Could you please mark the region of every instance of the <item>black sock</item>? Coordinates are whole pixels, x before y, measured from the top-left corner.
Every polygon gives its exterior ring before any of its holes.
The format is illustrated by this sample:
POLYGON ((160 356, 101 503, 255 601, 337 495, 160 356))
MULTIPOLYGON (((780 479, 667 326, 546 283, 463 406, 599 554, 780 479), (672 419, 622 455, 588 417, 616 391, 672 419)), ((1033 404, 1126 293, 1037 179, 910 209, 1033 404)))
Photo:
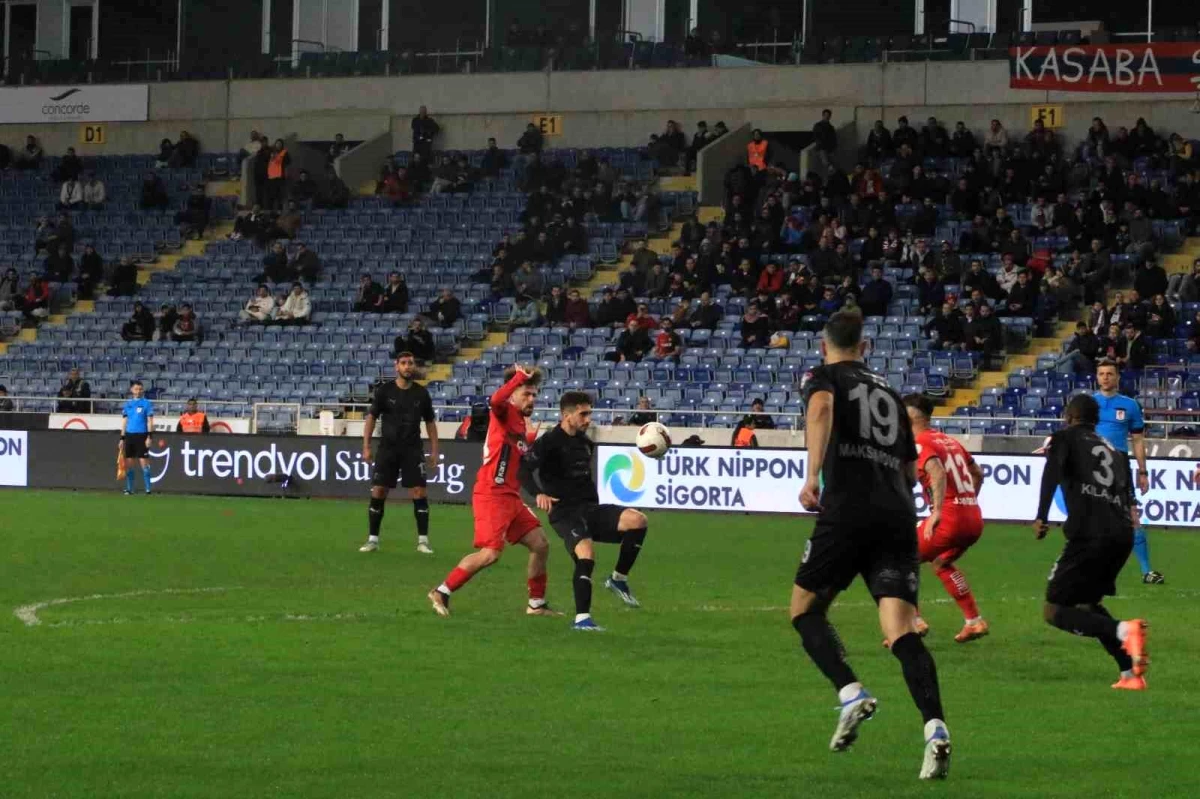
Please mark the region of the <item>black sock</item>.
POLYGON ((1050 623, 1057 628, 1077 635, 1102 639, 1108 638, 1117 639, 1117 621, 1110 616, 1098 613, 1078 607, 1068 606, 1055 606, 1050 623))
POLYGON ((804 649, 814 663, 839 691, 845 686, 858 680, 845 659, 844 647, 836 631, 829 622, 824 614, 811 612, 795 616, 792 621, 793 626, 801 638, 804 649))
POLYGON ((920 636, 914 632, 909 632, 892 643, 891 650, 901 664, 903 674, 911 695, 926 723, 934 719, 945 720, 934 660, 926 648, 920 636))
POLYGON ((413 510, 416 522, 418 536, 423 537, 428 536, 429 522, 429 503, 427 498, 418 498, 413 500, 413 510))
POLYGON ((620 550, 615 568, 616 573, 627 576, 634 565, 647 534, 647 527, 637 530, 630 530, 623 533, 620 550))
POLYGON ((372 536, 378 536, 384 514, 386 500, 382 498, 371 497, 369 504, 369 534, 372 536))
MULTIPOLYGON (((1097 639, 1115 661, 1122 672, 1129 671, 1133 668, 1133 660, 1124 650, 1120 640, 1116 635, 1114 629, 1114 634, 1110 636, 1101 636, 1097 639)), ((1104 606, 1098 604, 1093 606, 1096 613, 1110 619, 1114 618, 1104 606)))
POLYGON ((576 610, 577 614, 590 613, 590 608, 592 597, 592 576, 595 564, 594 560, 576 558, 573 583, 576 610))

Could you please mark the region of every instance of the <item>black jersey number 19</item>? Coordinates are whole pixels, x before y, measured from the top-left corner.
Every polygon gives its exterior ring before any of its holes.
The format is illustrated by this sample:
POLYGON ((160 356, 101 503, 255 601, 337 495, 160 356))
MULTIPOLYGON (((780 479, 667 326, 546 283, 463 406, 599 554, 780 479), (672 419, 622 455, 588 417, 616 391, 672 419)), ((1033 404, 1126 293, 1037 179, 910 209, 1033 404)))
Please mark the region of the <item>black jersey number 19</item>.
POLYGON ((894 444, 898 437, 900 428, 899 409, 891 394, 878 386, 871 386, 866 383, 860 383, 848 393, 848 398, 859 406, 859 428, 860 438, 865 441, 872 441, 880 447, 888 447, 894 444))

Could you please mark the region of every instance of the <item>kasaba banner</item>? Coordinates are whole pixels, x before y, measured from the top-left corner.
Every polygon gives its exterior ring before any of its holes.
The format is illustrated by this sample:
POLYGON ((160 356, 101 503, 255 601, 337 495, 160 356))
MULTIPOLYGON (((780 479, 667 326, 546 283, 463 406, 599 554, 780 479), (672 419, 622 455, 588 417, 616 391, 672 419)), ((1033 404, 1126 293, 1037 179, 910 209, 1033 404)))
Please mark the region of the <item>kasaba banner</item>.
MULTIPOLYGON (((601 502, 651 509, 677 509, 733 512, 804 513, 797 497, 806 477, 807 450, 783 449, 674 448, 661 460, 648 459, 631 446, 601 445, 597 447, 597 486, 601 502)), ((1037 510, 1044 457, 1029 455, 979 455, 974 456, 986 476, 979 501, 985 519, 1031 522, 1037 510)), ((1144 522, 1160 526, 1194 526, 1200 524, 1200 487, 1194 484, 1195 463, 1191 460, 1149 459, 1151 490, 1141 500, 1144 522)), ((1050 521, 1062 522, 1065 516, 1060 492, 1052 509, 1050 521)), ((919 488, 915 491, 918 513, 926 516, 928 509, 919 488)), ((862 486, 864 502, 869 502, 870 486, 862 486)))
POLYGON ((1200 90, 1200 43, 1127 44, 1017 47, 1010 48, 1010 88, 1085 92, 1170 92, 1191 93, 1200 90))
MULTIPOLYGON (((153 490, 161 492, 222 495, 364 498, 370 487, 371 465, 362 460, 360 438, 239 435, 186 436, 175 434, 154 434, 150 455, 153 490)), ((0 436, 21 437, 16 455, 0 456, 0 485, 27 485, 32 488, 58 488, 119 491, 123 486, 115 479, 118 436, 112 433, 51 430, 0 434, 0 436), (2 481, 5 476, 27 474, 27 483, 2 481)), ((468 503, 481 459, 482 444, 441 441, 439 464, 429 475, 429 496, 433 502, 468 503)), ((398 488, 395 497, 407 497, 407 491, 398 488)), ((140 474, 135 487, 141 488, 140 474)))

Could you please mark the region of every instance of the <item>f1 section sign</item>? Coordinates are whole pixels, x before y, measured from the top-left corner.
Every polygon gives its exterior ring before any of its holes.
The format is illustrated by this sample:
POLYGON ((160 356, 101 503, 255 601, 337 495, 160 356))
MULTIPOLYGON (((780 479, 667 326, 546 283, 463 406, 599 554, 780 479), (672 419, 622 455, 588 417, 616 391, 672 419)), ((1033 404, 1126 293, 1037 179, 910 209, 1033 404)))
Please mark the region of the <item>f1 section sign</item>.
POLYGON ((1016 47, 1010 49, 1010 88, 1084 92, 1133 92, 1190 93, 1200 90, 1200 43, 1159 43, 1148 44, 1053 46, 1016 47))

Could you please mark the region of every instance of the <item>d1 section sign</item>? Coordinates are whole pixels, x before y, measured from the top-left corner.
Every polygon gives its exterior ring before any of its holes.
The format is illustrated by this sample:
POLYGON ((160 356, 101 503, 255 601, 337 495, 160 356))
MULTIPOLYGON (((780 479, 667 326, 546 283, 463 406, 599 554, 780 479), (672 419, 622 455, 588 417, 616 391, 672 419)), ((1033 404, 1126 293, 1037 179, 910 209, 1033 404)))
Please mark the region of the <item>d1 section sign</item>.
POLYGON ((1080 92, 1189 93, 1200 91, 1200 43, 1159 43, 1145 44, 1015 47, 1010 49, 1010 88, 1080 92))

